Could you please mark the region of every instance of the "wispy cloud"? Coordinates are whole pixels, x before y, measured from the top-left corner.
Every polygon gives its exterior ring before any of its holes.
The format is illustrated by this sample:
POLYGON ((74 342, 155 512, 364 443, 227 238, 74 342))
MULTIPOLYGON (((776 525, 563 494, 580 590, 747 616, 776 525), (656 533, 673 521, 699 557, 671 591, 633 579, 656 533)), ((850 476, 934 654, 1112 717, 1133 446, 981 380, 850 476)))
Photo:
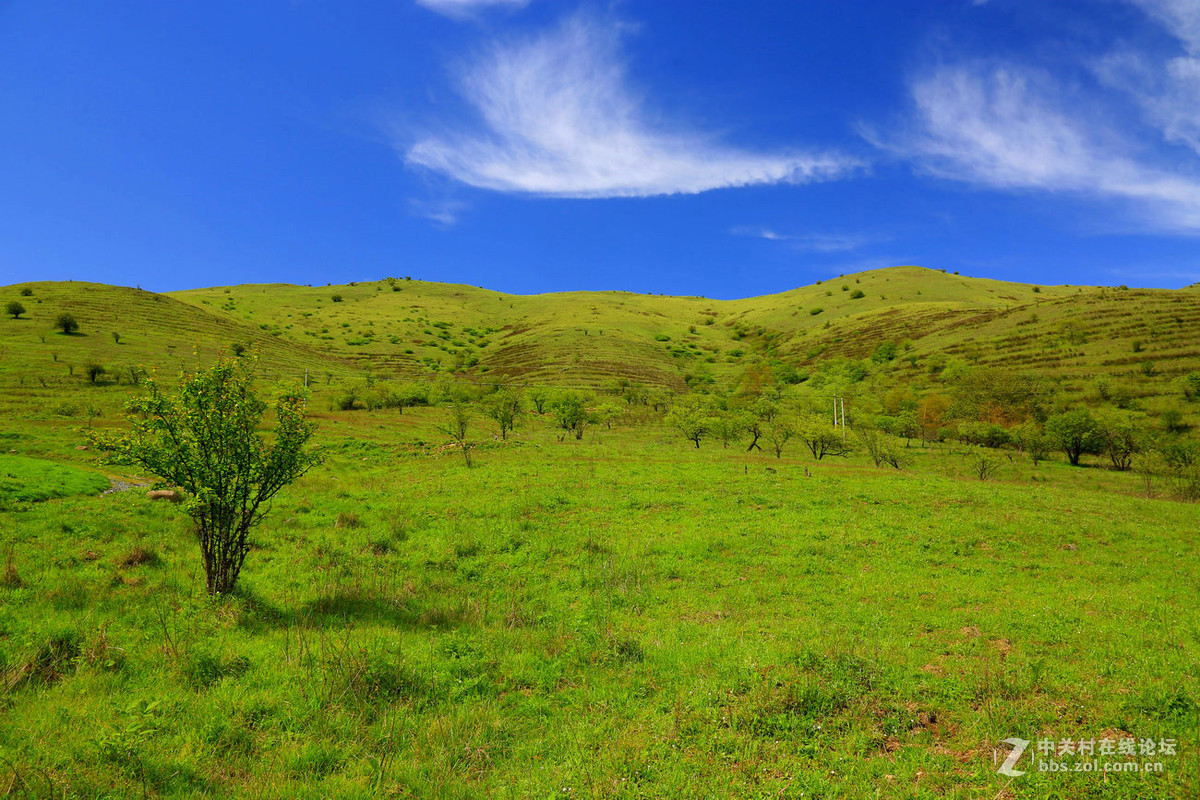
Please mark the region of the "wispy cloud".
POLYGON ((1149 122, 1160 130, 1167 141, 1185 146, 1200 154, 1200 4, 1192 0, 1132 0, 1135 4, 1161 23, 1180 43, 1182 52, 1166 57, 1125 49, 1109 55, 1097 63, 1096 70, 1102 81, 1110 86, 1126 92, 1140 104, 1149 122))
POLYGON ((1194 164, 1187 169, 1161 167, 1126 140, 1101 132, 1119 127, 1107 119, 1089 119, 1089 103, 1061 89, 1047 75, 1020 67, 971 64, 939 67, 909 82, 914 111, 913 128, 907 136, 888 140, 875 137, 876 143, 914 159, 921 169, 939 177, 999 188, 1041 190, 1131 202, 1147 226, 1186 231, 1200 231, 1200 184, 1194 164))
POLYGON ((467 207, 464 202, 453 200, 435 200, 431 201, 412 199, 409 203, 410 212, 416 216, 426 219, 434 223, 436 227, 449 228, 457 224, 462 213, 467 207))
POLYGON ((512 9, 519 9, 529 4, 530 0, 416 0, 417 4, 443 15, 458 18, 469 17, 488 8, 500 7, 512 9))
POLYGON ((468 185, 498 191, 573 198, 628 197, 696 193, 719 188, 825 180, 840 176, 860 166, 856 159, 840 155, 805 152, 759 152, 730 146, 680 126, 655 124, 629 84, 620 51, 620 26, 578 15, 552 31, 528 40, 495 45, 462 74, 462 93, 482 122, 481 129, 423 138, 405 149, 407 163, 439 172, 468 185))
POLYGON ((736 226, 730 230, 731 235, 757 238, 788 243, 795 249, 820 253, 848 252, 860 249, 870 244, 880 241, 879 237, 857 234, 824 233, 820 234, 789 234, 781 233, 769 228, 758 226, 736 226))

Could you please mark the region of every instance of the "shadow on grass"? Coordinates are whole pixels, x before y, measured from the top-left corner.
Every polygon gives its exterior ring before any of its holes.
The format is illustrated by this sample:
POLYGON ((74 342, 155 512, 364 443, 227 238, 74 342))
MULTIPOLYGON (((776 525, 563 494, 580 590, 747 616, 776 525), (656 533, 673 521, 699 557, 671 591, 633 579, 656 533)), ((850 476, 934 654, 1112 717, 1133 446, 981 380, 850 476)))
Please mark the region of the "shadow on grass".
POLYGON ((366 624, 388 625, 409 630, 452 629, 478 624, 481 616, 478 605, 465 600, 457 605, 432 603, 424 604, 414 597, 386 597, 367 592, 357 587, 342 587, 293 607, 284 608, 263 599, 248 586, 240 585, 234 593, 241 608, 240 627, 252 631, 296 627, 328 629, 366 624))

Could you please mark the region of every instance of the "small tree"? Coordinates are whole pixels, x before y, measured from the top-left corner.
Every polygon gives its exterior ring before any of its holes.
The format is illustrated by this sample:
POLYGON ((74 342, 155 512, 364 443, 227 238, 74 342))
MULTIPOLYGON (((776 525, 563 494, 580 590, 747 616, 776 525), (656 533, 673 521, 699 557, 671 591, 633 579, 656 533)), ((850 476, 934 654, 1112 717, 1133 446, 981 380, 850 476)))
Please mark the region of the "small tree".
POLYGON ((712 436, 722 443, 723 448, 728 448, 730 444, 736 444, 745 435, 747 426, 745 415, 734 411, 725 411, 716 413, 713 421, 712 436))
POLYGON ((540 415, 545 412, 546 406, 550 399, 550 393, 545 387, 531 387, 526 394, 529 400, 533 403, 535 411, 540 415))
POLYGON ((451 403, 448 420, 441 430, 451 437, 461 448, 468 468, 472 466, 471 451, 472 443, 466 440, 471 419, 470 410, 466 403, 458 399, 451 403))
POLYGON ((6 304, 5 313, 11 316, 15 319, 19 319, 22 314, 26 313, 26 308, 19 301, 11 301, 6 304))
POLYGON ((1046 422, 1045 431, 1053 445, 1065 453, 1071 465, 1078 466, 1083 453, 1097 453, 1102 441, 1095 420, 1087 408, 1078 408, 1073 410, 1051 416, 1046 422))
POLYGON ((115 344, 119 345, 121 340, 121 336, 119 332, 115 332, 110 333, 115 344))
POLYGON ((994 475, 999 463, 986 448, 978 446, 972 446, 968 451, 967 455, 972 472, 982 481, 986 481, 994 475))
POLYGON ((671 407, 664 419, 667 424, 676 429, 688 440, 693 442, 696 448, 700 447, 701 439, 708 435, 713 426, 713 409, 710 399, 702 395, 688 395, 677 400, 671 407))
POLYGON ((522 411, 523 405, 520 395, 508 389, 503 389, 490 396, 484 403, 484 410, 487 416, 496 422, 499 427, 502 439, 507 439, 507 433, 514 429, 515 421, 522 411))
POLYGON ((765 434, 777 458, 780 458, 784 447, 794 434, 794 428, 791 422, 781 414, 766 425, 765 434))
POLYGON ((582 395, 575 391, 567 390, 555 396, 550 407, 554 416, 556 425, 563 430, 569 433, 574 433, 576 440, 582 440, 585 429, 590 420, 582 395))
POLYGON ((850 448, 844 438, 844 434, 825 420, 810 415, 802 419, 796 429, 797 436, 806 446, 818 461, 823 459, 826 455, 843 456, 849 454, 850 448))
POLYGON ((62 313, 57 317, 54 327, 59 330, 65 335, 70 335, 76 333, 79 328, 79 324, 71 314, 67 313, 62 313))
POLYGON ((1133 458, 1142 448, 1142 438, 1131 412, 1106 409, 1096 416, 1097 430, 1101 443, 1100 448, 1109 457, 1114 469, 1120 471, 1129 471, 1132 465, 1133 458))
POLYGON ((185 509, 192 519, 203 557, 209 595, 217 596, 233 591, 250 547, 249 532, 263 520, 272 497, 321 461, 321 454, 306 447, 316 426, 305 417, 305 398, 300 388, 281 393, 275 405, 275 424, 269 440, 258 433, 267 405, 254 391, 254 359, 222 359, 208 369, 180 374, 178 396, 165 396, 154 379, 146 380, 148 393, 127 403, 127 416, 132 430, 120 432, 93 431, 88 436, 98 448, 112 452, 117 460, 138 465, 188 494, 185 509))
POLYGON ((1035 466, 1048 457, 1052 444, 1039 425, 1032 421, 1027 421, 1013 428, 1012 440, 1018 449, 1028 455, 1035 466))
POLYGON ((86 366, 85 371, 89 381, 91 384, 95 384, 100 377, 107 373, 106 367, 98 364, 92 363, 86 366))

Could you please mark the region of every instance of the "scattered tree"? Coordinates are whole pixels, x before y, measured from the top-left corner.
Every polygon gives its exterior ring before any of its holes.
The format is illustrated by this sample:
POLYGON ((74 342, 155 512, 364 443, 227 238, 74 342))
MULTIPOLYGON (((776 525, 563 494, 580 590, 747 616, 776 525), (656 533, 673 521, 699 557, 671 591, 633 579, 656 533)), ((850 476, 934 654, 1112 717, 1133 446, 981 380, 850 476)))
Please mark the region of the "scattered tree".
POLYGON ((78 331, 79 325, 75 318, 70 313, 62 313, 56 319, 54 327, 59 330, 65 335, 72 335, 78 331))
POLYGON ((26 308, 19 301, 11 301, 6 304, 5 313, 13 317, 13 319, 19 319, 22 314, 26 313, 26 308))
POLYGON ((276 424, 269 439, 259 434, 259 427, 268 404, 256 395, 252 360, 222 359, 208 369, 180 374, 178 396, 165 396, 155 380, 146 380, 148 394, 128 402, 126 415, 132 430, 121 432, 96 431, 88 433, 92 443, 112 453, 118 461, 136 464, 188 494, 185 508, 192 519, 204 559, 208 594, 216 596, 233 591, 250 547, 249 533, 266 515, 268 503, 277 493, 321 461, 321 454, 306 447, 315 426, 306 419, 304 394, 300 388, 283 391, 275 405, 276 424))
POLYGON ((529 401, 533 403, 535 411, 540 415, 544 413, 547 404, 551 398, 551 393, 545 387, 531 387, 526 394, 529 401))
POLYGON ((766 425, 765 435, 777 458, 781 457, 782 451, 787 442, 791 439, 795 432, 794 426, 784 415, 778 415, 766 425))
POLYGON ((841 430, 834 427, 823 418, 810 415, 805 415, 796 427, 796 434, 818 461, 828 455, 835 456, 843 456, 849 454, 850 448, 841 430))
POLYGON ((1052 444, 1066 454, 1071 465, 1078 467, 1082 454, 1098 452, 1102 443, 1095 419, 1086 408, 1078 408, 1073 410, 1051 416, 1046 422, 1045 431, 1052 444))
POLYGON ((85 372, 91 384, 96 384, 98 379, 105 374, 107 371, 105 367, 95 363, 86 365, 85 372))
POLYGON ((550 407, 558 427, 569 433, 574 433, 576 440, 582 440, 585 429, 590 420, 583 397, 580 393, 570 390, 565 390, 555 396, 550 407))
POLYGON ((1100 440, 1100 449, 1110 458, 1113 468, 1119 471, 1128 471, 1131 467, 1134 456, 1142 449, 1142 439, 1132 414, 1124 411, 1106 409, 1096 415, 1097 434, 1100 440))
POLYGON ((987 448, 974 446, 969 449, 967 456, 971 470, 981 481, 985 481, 993 477, 998 467, 998 461, 987 448))
POLYGON ((679 399, 672 405, 665 418, 665 422, 682 433, 685 439, 693 442, 696 448, 700 447, 701 440, 711 432, 714 422, 714 410, 710 399, 702 395, 688 395, 679 399))
POLYGON ((446 424, 440 429, 451 437, 462 450, 467 467, 472 467, 471 451, 473 444, 467 440, 467 436, 471 418, 470 410, 465 401, 455 400, 450 405, 448 418, 446 424))
POLYGON ((744 414, 733 411, 723 411, 716 414, 713 419, 711 434, 725 448, 738 442, 746 432, 747 422, 744 414))
POLYGON ((514 429, 515 421, 522 411, 523 405, 520 395, 508 389, 501 389, 484 401, 484 413, 498 424, 502 439, 507 439, 507 433, 514 429))

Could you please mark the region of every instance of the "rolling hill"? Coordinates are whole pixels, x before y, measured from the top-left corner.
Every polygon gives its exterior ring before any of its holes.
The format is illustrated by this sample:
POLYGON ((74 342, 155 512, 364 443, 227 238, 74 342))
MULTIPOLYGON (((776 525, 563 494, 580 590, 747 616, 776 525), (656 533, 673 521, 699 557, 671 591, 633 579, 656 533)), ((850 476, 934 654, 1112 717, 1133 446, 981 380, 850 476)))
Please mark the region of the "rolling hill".
POLYGON ((258 345, 268 377, 314 376, 324 384, 369 374, 381 379, 447 375, 466 381, 602 386, 620 378, 679 390, 697 378, 720 385, 734 385, 751 365, 768 364, 806 371, 833 357, 864 358, 889 341, 903 353, 891 368, 900 376, 921 377, 934 357, 1054 376, 1069 390, 1100 376, 1138 384, 1142 395, 1167 393, 1172 378, 1200 367, 1200 292, 1069 286, 1036 286, 969 277, 916 267, 897 267, 852 274, 774 295, 732 301, 632 294, 617 291, 514 295, 468 286, 394 278, 341 286, 249 285, 160 293, 87 283, 33 283, 0 287, 0 301, 20 300, 28 311, 21 319, 5 318, 0 326, 0 386, 11 389, 80 378, 88 363, 103 364, 111 373, 136 364, 169 369, 197 354, 204 360, 233 345, 258 345), (52 329, 59 313, 75 315, 81 334, 68 337, 52 329))

